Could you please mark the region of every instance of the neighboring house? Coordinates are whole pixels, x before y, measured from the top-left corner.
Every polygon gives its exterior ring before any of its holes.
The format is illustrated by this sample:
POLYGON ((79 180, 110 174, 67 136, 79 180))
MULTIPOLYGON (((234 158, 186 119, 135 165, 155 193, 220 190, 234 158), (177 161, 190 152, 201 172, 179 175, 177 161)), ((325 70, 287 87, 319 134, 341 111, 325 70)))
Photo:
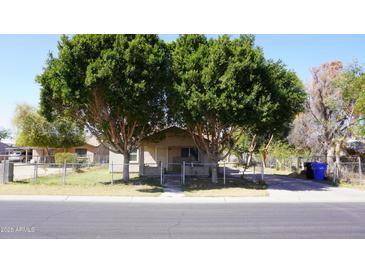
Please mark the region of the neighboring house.
MULTIPOLYGON (((138 172, 142 175, 159 175, 161 171, 161 164, 165 173, 166 172, 178 173, 181 172, 182 163, 184 162, 195 165, 193 169, 189 167, 189 165, 186 166, 186 174, 193 172, 199 175, 209 175, 210 169, 207 154, 197 148, 191 135, 185 129, 174 126, 165 129, 153 135, 147 137, 143 139, 142 144, 139 149, 134 151, 131 155, 130 166, 130 172, 138 172)), ((113 172, 122 172, 124 156, 121 154, 110 151, 109 158, 110 171, 111 169, 111 164, 113 164, 113 172)))
POLYGON ((7 159, 8 158, 5 156, 3 155, 7 154, 7 149, 11 147, 10 146, 4 143, 0 142, 0 162, 7 159))
POLYGON ((5 155, 7 151, 8 147, 9 148, 11 147, 7 144, 0 142, 0 155, 5 155))
POLYGON ((351 139, 347 140, 345 145, 347 152, 351 155, 365 156, 365 140, 357 139, 351 139))
POLYGON ((33 148, 33 152, 32 155, 35 162, 37 158, 38 159, 44 159, 49 158, 53 158, 56 153, 66 152, 75 154, 79 158, 87 158, 90 162, 107 163, 109 156, 109 149, 104 146, 105 145, 100 144, 94 136, 88 136, 85 145, 74 147, 68 148, 65 150, 62 148, 33 148))

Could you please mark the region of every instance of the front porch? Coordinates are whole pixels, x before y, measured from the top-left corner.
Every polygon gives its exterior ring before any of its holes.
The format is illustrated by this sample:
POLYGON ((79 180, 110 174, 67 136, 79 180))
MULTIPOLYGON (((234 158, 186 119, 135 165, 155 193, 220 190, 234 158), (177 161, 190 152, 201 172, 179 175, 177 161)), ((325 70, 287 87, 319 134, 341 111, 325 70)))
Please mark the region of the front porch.
MULTIPOLYGON (((202 165, 198 168, 196 168, 199 163, 206 163, 208 162, 206 154, 197 148, 191 136, 186 130, 176 127, 170 127, 155 134, 147 137, 143 140, 142 145, 134 152, 130 162, 130 173, 136 172, 143 176, 158 176, 162 173, 172 173, 181 174, 183 162, 195 165, 194 172, 200 173, 197 175, 209 175, 209 166, 202 165)), ((122 172, 124 155, 111 152, 110 157, 110 164, 113 164, 113 172, 122 172)), ((190 168, 187 166, 186 172, 189 173, 190 168)))
POLYGON ((147 176, 160 174, 162 167, 162 171, 165 175, 166 173, 173 174, 181 174, 184 162, 185 164, 185 171, 188 175, 194 167, 194 171, 200 173, 197 175, 209 175, 209 167, 202 164, 206 159, 205 154, 195 147, 179 146, 163 146, 157 145, 153 146, 149 145, 150 146, 143 146, 140 150, 145 152, 143 154, 146 158, 140 157, 140 168, 143 168, 143 175, 147 176))

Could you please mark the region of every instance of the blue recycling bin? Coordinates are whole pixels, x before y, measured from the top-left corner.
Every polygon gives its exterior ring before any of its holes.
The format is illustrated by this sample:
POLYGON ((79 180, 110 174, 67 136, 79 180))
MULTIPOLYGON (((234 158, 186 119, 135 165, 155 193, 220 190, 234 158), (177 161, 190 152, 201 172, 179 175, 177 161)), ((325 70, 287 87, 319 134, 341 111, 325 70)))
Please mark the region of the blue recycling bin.
POLYGON ((325 179, 325 177, 327 169, 327 164, 325 163, 311 163, 312 171, 313 169, 314 178, 315 180, 319 180, 321 181, 325 179))

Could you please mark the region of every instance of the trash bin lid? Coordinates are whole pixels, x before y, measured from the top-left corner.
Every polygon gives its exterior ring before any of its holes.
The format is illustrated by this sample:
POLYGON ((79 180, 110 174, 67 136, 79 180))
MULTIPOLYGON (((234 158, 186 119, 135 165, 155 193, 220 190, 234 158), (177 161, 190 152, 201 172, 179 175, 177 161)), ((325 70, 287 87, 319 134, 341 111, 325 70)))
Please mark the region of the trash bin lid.
POLYGON ((327 163, 315 162, 313 163, 311 163, 312 168, 319 169, 323 169, 327 168, 327 163))

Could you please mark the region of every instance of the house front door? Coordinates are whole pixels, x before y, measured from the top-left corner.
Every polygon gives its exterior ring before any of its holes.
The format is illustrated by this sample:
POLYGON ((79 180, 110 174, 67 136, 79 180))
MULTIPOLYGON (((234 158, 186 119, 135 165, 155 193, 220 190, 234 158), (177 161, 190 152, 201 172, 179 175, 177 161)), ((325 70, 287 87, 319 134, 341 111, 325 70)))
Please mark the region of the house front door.
POLYGON ((169 162, 168 166, 168 170, 169 172, 180 173, 181 171, 182 160, 181 159, 181 148, 179 147, 172 146, 168 148, 168 162, 169 162))

